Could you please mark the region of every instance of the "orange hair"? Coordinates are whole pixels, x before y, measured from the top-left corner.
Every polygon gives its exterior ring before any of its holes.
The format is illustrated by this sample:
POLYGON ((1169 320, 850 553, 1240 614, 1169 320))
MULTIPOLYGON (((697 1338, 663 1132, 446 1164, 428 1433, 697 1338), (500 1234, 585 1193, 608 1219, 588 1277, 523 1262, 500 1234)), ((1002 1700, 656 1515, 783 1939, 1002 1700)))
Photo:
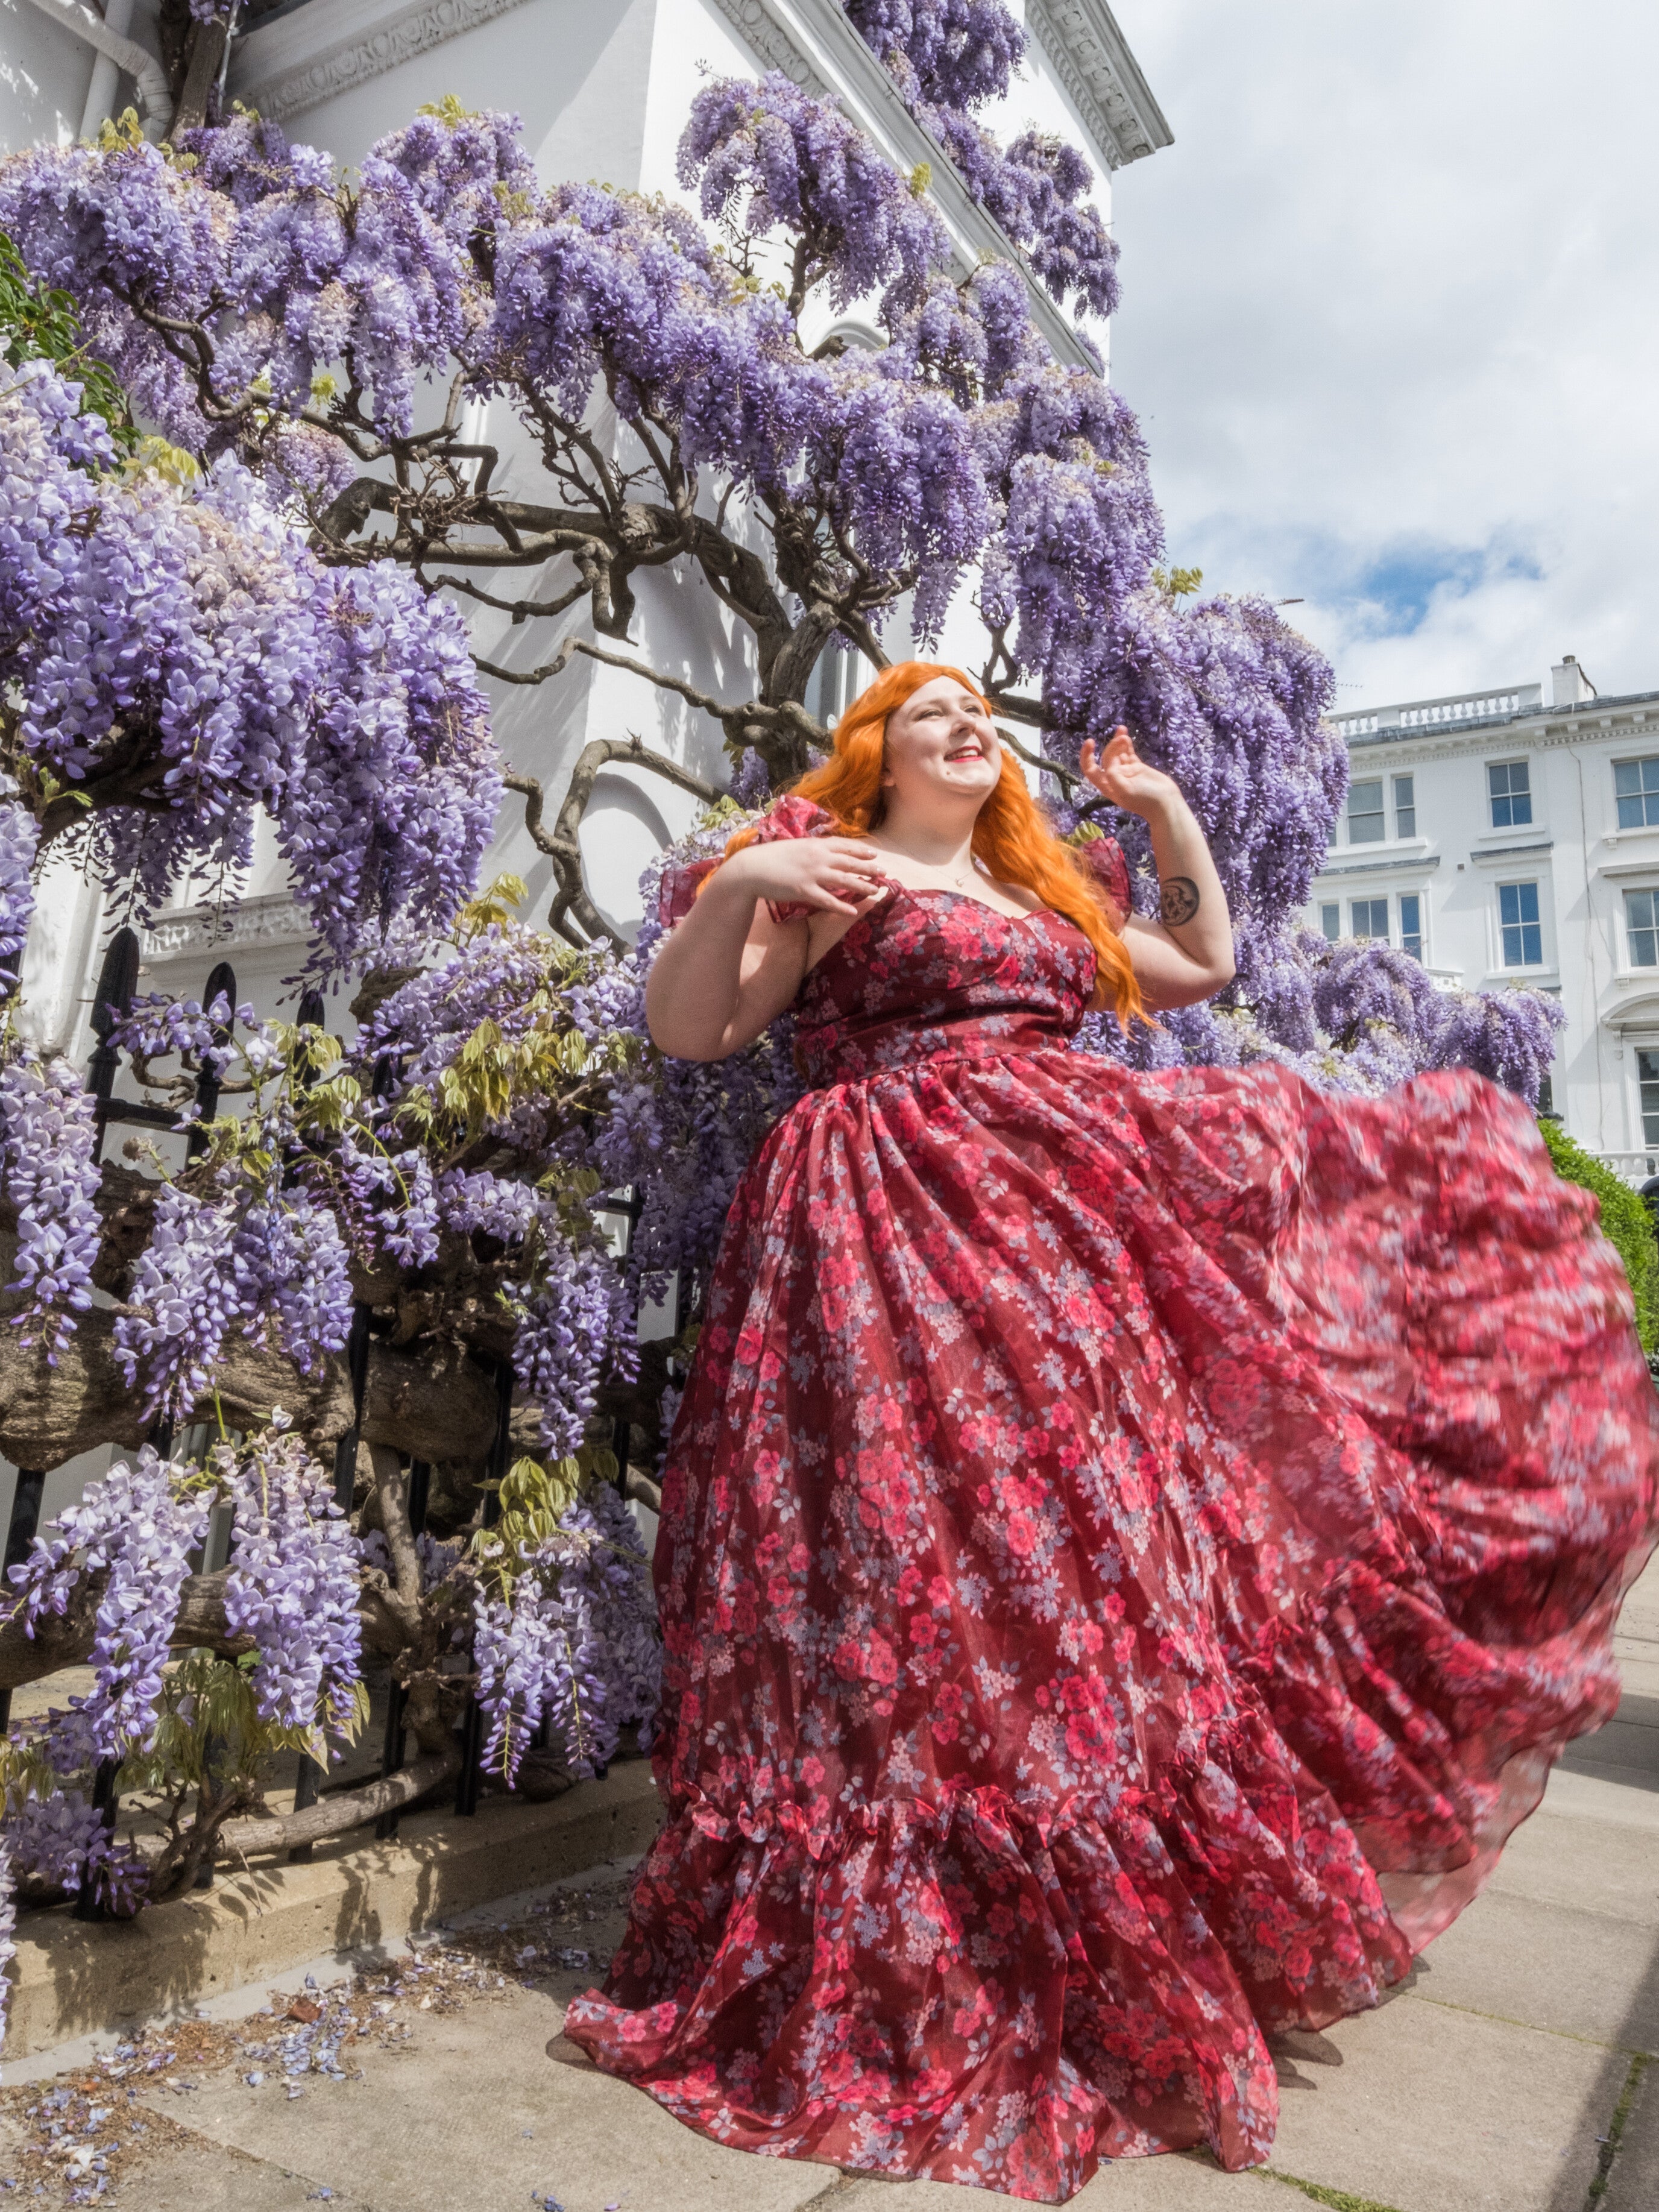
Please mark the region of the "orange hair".
MULTIPOLYGON (((1072 921, 1093 946, 1097 959, 1095 1006, 1111 1008, 1121 1024, 1143 1010, 1140 993, 1121 938, 1111 924, 1096 884, 1075 852, 1058 838, 1031 793, 1017 758, 1004 748, 1000 781, 981 807, 972 836, 972 853, 994 880, 1028 888, 1047 906, 1072 921)), ((937 678, 950 678, 981 700, 988 715, 993 711, 972 682, 955 667, 911 660, 890 666, 848 707, 835 726, 832 757, 789 787, 793 795, 817 805, 834 818, 836 834, 858 837, 878 824, 884 808, 880 780, 884 763, 886 724, 890 714, 923 685, 937 678)), ((726 845, 725 858, 752 842, 757 832, 752 826, 737 833, 726 845)))

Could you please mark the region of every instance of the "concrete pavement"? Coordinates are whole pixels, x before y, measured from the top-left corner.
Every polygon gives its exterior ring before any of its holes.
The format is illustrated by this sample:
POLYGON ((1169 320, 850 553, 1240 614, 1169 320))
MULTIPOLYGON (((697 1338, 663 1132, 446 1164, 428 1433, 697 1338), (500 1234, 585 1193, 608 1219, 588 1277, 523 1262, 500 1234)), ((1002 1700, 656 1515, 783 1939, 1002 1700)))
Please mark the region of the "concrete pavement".
MULTIPOLYGON (((353 2212, 489 2212, 550 2200, 566 2212, 971 2212, 983 2195, 927 2183, 893 2185, 817 2166, 751 2158, 703 2142, 632 2090, 579 2063, 559 2033, 563 2008, 617 1937, 623 1885, 617 1870, 566 1887, 524 1917, 474 1916, 425 1954, 330 2009, 311 1991, 258 2020, 153 2032, 124 2060, 9 2088, 0 2097, 0 2180, 15 2175, 26 2202, 38 2174, 86 2160, 77 2149, 43 2158, 42 2125, 60 2124, 71 2142, 116 2142, 107 2200, 131 2212, 284 2212, 316 2203, 353 2212), (297 2034, 334 2035, 342 2079, 309 2073, 294 2087, 268 2054, 297 2034)), ((1125 2163, 1101 2173, 1077 2201, 1081 2212, 1295 2212, 1311 2200, 1342 2212, 1653 2212, 1659 2204, 1659 1564, 1628 1601, 1619 1643, 1626 1692, 1617 1721, 1574 1748, 1484 1895, 1424 1957, 1410 1984, 1376 2012, 1283 2044, 1281 2127, 1269 2172, 1226 2176, 1200 2155, 1125 2163)), ((41 2201, 65 2202, 64 2185, 52 2181, 41 2201)))

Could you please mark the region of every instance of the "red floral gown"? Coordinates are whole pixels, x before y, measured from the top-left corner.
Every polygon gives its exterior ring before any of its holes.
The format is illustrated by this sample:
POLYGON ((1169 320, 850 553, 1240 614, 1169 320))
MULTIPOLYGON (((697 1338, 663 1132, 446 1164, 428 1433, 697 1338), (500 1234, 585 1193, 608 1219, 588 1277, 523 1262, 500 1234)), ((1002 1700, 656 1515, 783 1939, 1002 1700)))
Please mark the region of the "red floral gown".
POLYGON ((572 2006, 566 2032, 597 2059, 724 2144, 1064 2203, 1103 2160, 1204 2143, 1231 2169, 1267 2155, 1277 2112, 1267 2035, 1368 2008, 1474 1894, 1567 1740, 1605 1720, 1617 1698, 1609 1632, 1653 1537, 1659 1423, 1622 1270, 1586 1194, 1559 1180, 1524 1106, 1469 1073, 1431 1074, 1381 1100, 1322 1096, 1281 1066, 1139 1073, 1067 1048, 1092 985, 1091 947, 1054 913, 1009 920, 968 896, 894 888, 809 975, 797 1011, 808 1092, 772 1131, 737 1195, 669 1458, 655 1573, 668 1662, 655 1769, 668 1819, 641 1869, 607 1986, 572 2006))

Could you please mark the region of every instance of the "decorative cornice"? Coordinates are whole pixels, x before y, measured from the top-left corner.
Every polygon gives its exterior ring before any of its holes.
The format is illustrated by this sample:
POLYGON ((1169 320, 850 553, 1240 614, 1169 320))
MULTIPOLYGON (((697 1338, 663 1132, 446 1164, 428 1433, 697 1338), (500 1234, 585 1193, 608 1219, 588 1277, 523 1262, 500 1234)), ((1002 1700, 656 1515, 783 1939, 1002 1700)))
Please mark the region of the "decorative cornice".
POLYGON ((311 923, 305 911, 291 897, 280 894, 247 899, 231 909, 204 906, 160 915, 140 931, 141 955, 145 961, 167 960, 185 955, 232 947, 303 943, 311 934, 311 923))
POLYGON ((810 94, 822 98, 830 90, 767 0, 715 0, 715 4, 756 55, 769 69, 779 70, 810 94))
POLYGON ((1551 854, 1553 848, 1553 838, 1548 838, 1525 843, 1470 850, 1468 865, 1480 867, 1492 866, 1506 868, 1516 861, 1551 854))
POLYGON ((1328 865, 1321 868, 1315 879, 1315 885, 1328 878, 1382 872, 1396 873, 1413 873, 1431 872, 1440 866, 1441 856, 1437 854, 1400 855, 1395 858, 1360 863, 1328 865))
POLYGON ((1650 742, 1658 728, 1652 710, 1659 694, 1634 695, 1640 703, 1621 706, 1593 702, 1594 722, 1589 708, 1535 710, 1532 713, 1459 726, 1352 738, 1346 741, 1352 765, 1367 774, 1379 772, 1385 758, 1390 769, 1479 754, 1557 750, 1597 743, 1650 742))
POLYGON ((234 95, 264 115, 283 123, 522 4, 522 0, 329 0, 326 31, 322 27, 323 9, 301 9, 249 34, 236 51, 230 80, 234 95))
POLYGON ((1045 53, 1109 168, 1145 157, 1172 143, 1172 133, 1104 0, 1030 0, 1026 10, 1027 28, 1045 53))

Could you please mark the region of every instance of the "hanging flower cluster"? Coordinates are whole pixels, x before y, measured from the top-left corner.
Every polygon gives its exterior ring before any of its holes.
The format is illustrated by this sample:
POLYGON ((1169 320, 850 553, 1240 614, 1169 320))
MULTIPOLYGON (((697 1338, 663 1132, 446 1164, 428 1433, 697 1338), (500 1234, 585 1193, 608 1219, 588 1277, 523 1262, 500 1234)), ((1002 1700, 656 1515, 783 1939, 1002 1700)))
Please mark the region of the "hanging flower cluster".
POLYGON ((79 388, 33 362, 0 393, 0 684, 5 685, 12 773, 0 788, 0 961, 27 918, 25 873, 41 836, 89 840, 91 862, 112 885, 134 886, 139 912, 157 908, 195 871, 246 867, 258 810, 265 810, 327 966, 362 959, 400 927, 443 927, 471 891, 501 795, 486 715, 459 617, 392 562, 346 572, 323 567, 248 471, 228 456, 204 476, 179 453, 125 461, 97 419, 78 413, 79 388))
POLYGON ((279 1431, 262 1437, 246 1454, 229 1450, 219 1455, 234 1511, 234 1540, 225 1595, 226 1622, 230 1632, 252 1634, 258 1653, 252 1683, 259 1716, 282 1728, 345 1733, 354 1719, 362 1667, 357 1540, 334 1497, 331 1475, 308 1455, 303 1438, 279 1431))
POLYGON ((650 1721, 659 1686, 660 1656, 647 1561, 634 1521, 612 1486, 598 1481, 568 1503, 549 1526, 546 1510, 522 1516, 535 1526, 519 1535, 511 1510, 505 1523, 508 1536, 482 1539, 479 1547, 490 1565, 476 1601, 473 1646, 480 1703, 489 1722, 483 1758, 511 1784, 537 1731, 546 1726, 569 1771, 584 1778, 610 1762, 624 1724, 650 1721))

